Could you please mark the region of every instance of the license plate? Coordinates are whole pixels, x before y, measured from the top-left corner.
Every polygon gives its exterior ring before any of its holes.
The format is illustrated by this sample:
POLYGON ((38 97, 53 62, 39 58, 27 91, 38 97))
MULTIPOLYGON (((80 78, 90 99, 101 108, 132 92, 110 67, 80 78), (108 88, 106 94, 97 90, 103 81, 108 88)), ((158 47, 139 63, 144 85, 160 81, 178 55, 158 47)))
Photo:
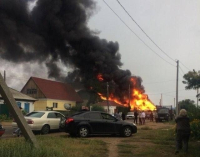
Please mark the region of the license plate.
POLYGON ((164 119, 164 117, 160 117, 160 119, 164 119))

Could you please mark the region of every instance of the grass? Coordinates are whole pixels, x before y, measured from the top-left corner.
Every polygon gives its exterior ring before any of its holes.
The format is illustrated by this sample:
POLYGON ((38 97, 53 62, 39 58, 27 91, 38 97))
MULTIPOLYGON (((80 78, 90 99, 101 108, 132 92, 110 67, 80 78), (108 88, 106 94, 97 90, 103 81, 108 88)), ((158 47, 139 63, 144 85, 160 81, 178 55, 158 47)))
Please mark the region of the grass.
POLYGON ((183 152, 179 152, 181 153, 177 155, 173 154, 175 153, 175 136, 174 129, 169 129, 165 128, 153 130, 153 129, 146 127, 139 129, 137 134, 135 134, 131 137, 123 140, 118 145, 118 153, 120 157, 133 157, 131 156, 138 157, 158 157, 156 156, 163 157, 174 157, 172 156, 181 157, 199 157, 200 151, 200 142, 195 141, 191 139, 190 138, 189 146, 189 150, 188 154, 184 154, 183 152))
POLYGON ((32 148, 32 146, 24 140, 24 138, 5 139, 1 139, 0 142, 1 143, 0 148, 0 156, 11 157, 87 157, 101 157, 103 153, 105 157, 109 156, 108 155, 108 152, 106 143, 99 140, 94 140, 78 138, 70 138, 66 136, 62 136, 58 137, 58 136, 53 137, 47 136, 37 136, 37 140, 39 145, 39 149, 32 148))

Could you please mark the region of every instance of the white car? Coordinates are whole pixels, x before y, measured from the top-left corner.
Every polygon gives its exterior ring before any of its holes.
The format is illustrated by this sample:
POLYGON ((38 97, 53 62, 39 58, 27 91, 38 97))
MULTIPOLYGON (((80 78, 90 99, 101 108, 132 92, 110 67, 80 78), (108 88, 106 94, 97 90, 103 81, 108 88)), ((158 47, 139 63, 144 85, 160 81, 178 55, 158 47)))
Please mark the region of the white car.
POLYGON ((126 116, 126 119, 134 119, 134 112, 128 112, 126 116))
MULTIPOLYGON (((48 134, 50 130, 60 129, 60 124, 61 120, 65 120, 65 116, 59 112, 55 111, 33 111, 25 116, 26 121, 33 131, 41 131, 42 134, 48 134)), ((12 123, 12 127, 14 128, 18 128, 17 124, 14 120, 12 123)))

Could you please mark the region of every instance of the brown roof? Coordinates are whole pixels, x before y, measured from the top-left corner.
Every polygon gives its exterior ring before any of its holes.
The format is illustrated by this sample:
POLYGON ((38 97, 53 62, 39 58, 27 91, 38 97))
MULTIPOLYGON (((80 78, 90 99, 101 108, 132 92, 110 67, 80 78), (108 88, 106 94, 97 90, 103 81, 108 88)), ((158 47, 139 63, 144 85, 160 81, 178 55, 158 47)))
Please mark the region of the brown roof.
POLYGON ((29 78, 31 79, 35 82, 38 87, 43 93, 46 97, 47 98, 53 99, 66 100, 71 101, 82 102, 82 100, 76 92, 74 88, 70 85, 66 83, 58 82, 50 80, 43 79, 34 77, 29 78))
MULTIPOLYGON (((110 101, 109 99, 108 103, 109 101, 109 106, 123 106, 113 101, 110 101)), ((108 100, 104 100, 104 101, 97 103, 97 105, 106 106, 107 106, 107 101, 108 100)))

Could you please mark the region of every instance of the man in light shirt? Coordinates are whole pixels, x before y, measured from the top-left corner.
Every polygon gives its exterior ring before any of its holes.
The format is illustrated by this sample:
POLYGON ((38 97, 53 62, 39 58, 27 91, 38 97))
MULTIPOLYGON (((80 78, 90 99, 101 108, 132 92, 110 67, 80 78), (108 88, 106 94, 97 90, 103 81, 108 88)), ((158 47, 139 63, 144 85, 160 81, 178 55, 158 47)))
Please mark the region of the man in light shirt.
POLYGON ((141 114, 142 120, 142 125, 146 124, 145 123, 145 112, 143 110, 141 114))

